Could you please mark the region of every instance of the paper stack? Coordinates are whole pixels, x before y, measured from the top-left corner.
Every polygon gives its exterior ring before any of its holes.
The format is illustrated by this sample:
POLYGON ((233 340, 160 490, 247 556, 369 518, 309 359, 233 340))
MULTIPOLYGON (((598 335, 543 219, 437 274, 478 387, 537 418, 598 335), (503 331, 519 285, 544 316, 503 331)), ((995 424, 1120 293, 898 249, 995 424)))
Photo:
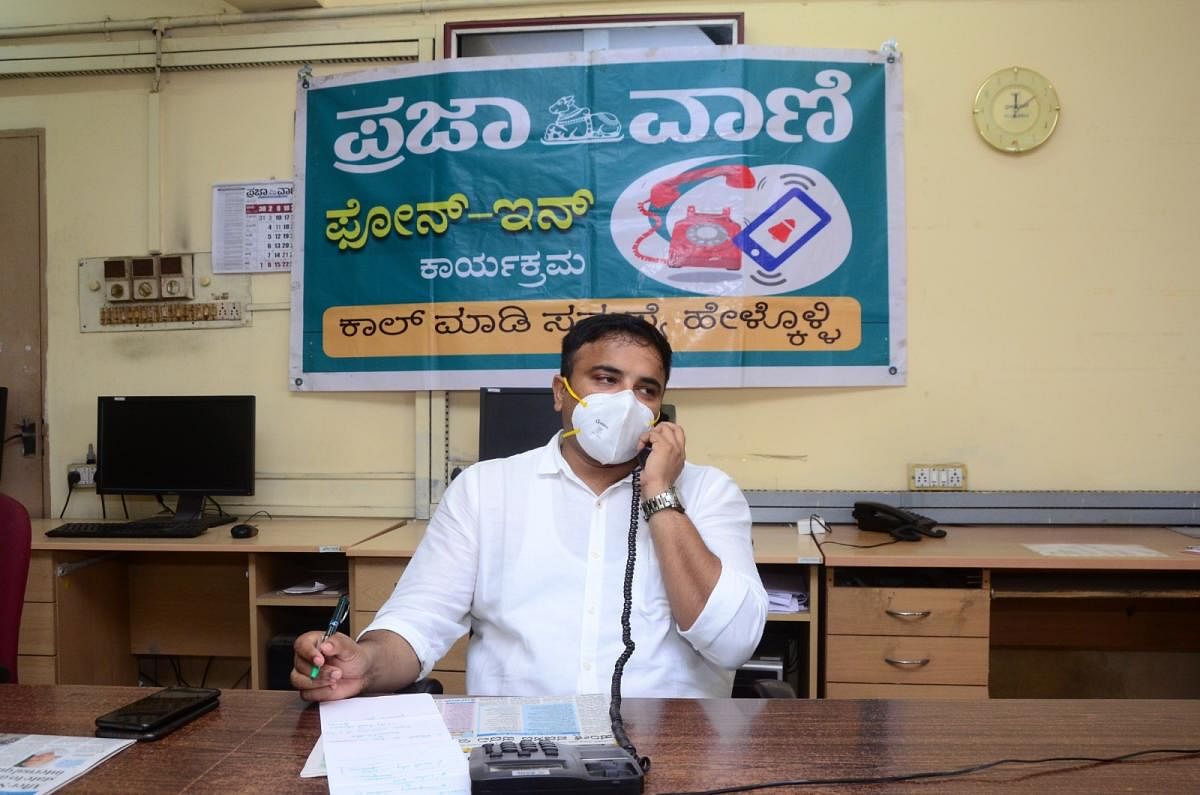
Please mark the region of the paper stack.
POLYGON ((808 610, 808 593, 770 588, 767 591, 769 612, 786 613, 804 612, 808 610))

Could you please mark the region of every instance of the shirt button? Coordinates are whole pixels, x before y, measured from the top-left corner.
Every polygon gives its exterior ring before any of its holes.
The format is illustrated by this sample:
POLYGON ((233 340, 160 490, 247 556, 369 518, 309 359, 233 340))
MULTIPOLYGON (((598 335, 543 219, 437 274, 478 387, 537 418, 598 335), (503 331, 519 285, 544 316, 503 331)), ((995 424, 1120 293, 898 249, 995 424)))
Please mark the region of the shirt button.
POLYGON ((598 552, 591 552, 590 556, 592 560, 598 560, 600 556, 599 556, 598 552))
POLYGON ((591 669, 591 663, 589 662, 584 662, 582 668, 586 671, 590 671, 591 669))
POLYGON ((590 615, 595 615, 596 611, 595 607, 594 606, 587 609, 587 613, 590 615))

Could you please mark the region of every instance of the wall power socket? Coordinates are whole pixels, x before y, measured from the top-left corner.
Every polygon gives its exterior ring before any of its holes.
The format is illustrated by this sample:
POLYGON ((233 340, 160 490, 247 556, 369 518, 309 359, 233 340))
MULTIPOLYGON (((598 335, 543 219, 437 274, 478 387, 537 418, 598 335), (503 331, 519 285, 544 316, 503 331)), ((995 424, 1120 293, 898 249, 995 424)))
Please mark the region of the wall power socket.
POLYGON ((75 487, 95 487, 95 476, 97 467, 95 464, 79 463, 74 463, 67 466, 68 476, 73 472, 78 473, 80 478, 75 487))
POLYGON ((915 491, 967 491, 967 480, 966 465, 961 463, 942 463, 940 464, 909 464, 909 489, 915 491))

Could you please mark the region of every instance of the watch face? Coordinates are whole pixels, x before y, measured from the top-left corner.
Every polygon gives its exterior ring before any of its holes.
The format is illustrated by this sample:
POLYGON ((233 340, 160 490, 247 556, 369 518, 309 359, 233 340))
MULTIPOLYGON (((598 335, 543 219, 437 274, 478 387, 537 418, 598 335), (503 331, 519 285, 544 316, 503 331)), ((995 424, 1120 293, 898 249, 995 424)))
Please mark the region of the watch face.
POLYGON ((974 119, 981 136, 991 145, 1004 151, 1017 152, 1029 150, 1043 143, 1053 131, 1057 123, 1060 107, 1056 91, 1047 79, 1031 69, 1013 67, 995 72, 981 86, 976 96, 974 107, 974 119))

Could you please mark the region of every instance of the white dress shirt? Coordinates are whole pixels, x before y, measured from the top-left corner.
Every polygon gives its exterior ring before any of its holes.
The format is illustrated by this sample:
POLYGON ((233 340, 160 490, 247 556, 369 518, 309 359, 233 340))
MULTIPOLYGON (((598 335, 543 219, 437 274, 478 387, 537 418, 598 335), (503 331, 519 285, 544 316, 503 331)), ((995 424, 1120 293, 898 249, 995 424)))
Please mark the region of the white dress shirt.
MULTIPOLYGON (((610 692, 614 663, 623 650, 620 623, 631 511, 631 476, 596 495, 574 474, 562 456, 557 434, 546 446, 509 458, 481 462, 466 469, 450 484, 400 582, 366 631, 390 630, 404 637, 415 651, 425 677, 457 638, 472 629, 467 656, 467 691, 473 695, 562 695, 610 692)), ((735 669, 753 654, 764 628, 768 602, 752 556, 750 511, 743 494, 728 476, 715 468, 686 464, 675 485, 688 514, 710 551, 721 560, 721 575, 701 614, 687 631, 681 631, 673 619, 648 526, 638 510, 637 552, 632 594, 631 628, 636 649, 623 670, 622 694, 637 697, 729 697, 735 669)))

